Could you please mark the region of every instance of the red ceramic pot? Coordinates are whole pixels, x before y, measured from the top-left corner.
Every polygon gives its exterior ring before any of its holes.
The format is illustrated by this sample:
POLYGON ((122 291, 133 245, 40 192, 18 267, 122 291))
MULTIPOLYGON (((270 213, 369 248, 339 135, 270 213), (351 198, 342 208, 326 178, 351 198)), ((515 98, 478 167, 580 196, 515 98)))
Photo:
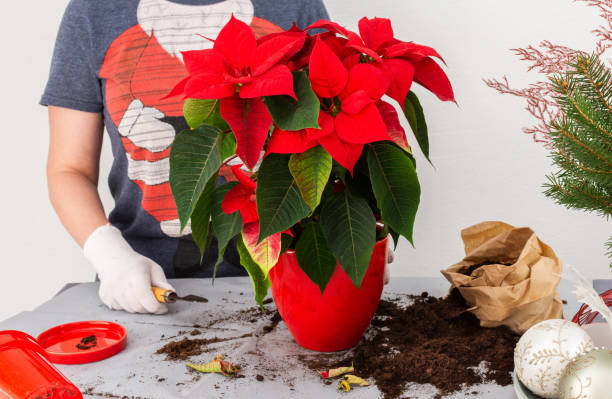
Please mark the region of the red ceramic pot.
POLYGON ((334 272, 322 295, 318 286, 309 279, 299 266, 294 251, 289 250, 282 254, 278 262, 270 271, 272 293, 280 315, 298 344, 307 349, 324 352, 340 351, 355 346, 362 337, 375 313, 381 296, 384 283, 384 273, 387 257, 387 247, 388 237, 375 244, 369 266, 360 288, 358 290, 338 263, 334 272))
POLYGON ((34 338, 22 332, 16 331, 0 331, 0 399, 36 399, 40 398, 51 399, 82 399, 82 394, 72 383, 57 370, 49 360, 45 351, 34 338))

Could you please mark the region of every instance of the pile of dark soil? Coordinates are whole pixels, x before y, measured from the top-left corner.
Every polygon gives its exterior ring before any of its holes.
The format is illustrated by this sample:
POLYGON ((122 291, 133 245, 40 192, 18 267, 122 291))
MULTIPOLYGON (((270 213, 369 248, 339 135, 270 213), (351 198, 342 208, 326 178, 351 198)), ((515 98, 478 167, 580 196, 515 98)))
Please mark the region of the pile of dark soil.
POLYGON ((363 339, 357 347, 341 356, 330 359, 330 354, 302 360, 315 371, 354 363, 356 374, 364 378, 372 378, 386 399, 400 398, 408 383, 431 384, 438 388, 440 397, 480 383, 491 382, 504 386, 512 383, 511 372, 513 368, 513 349, 519 337, 505 327, 493 328, 480 327, 479 320, 466 310, 467 306, 458 291, 454 290, 447 298, 442 299, 431 297, 426 293, 413 297, 414 303, 404 308, 392 301, 381 301, 367 338, 363 339), (480 367, 483 361, 487 367, 480 367))

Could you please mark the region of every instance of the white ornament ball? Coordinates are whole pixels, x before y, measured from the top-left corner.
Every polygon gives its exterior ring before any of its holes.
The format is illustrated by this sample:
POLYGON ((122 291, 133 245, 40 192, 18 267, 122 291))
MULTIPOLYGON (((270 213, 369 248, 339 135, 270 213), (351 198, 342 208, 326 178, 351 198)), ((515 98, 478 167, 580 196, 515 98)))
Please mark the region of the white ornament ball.
POLYGON ((521 338, 516 346, 514 355, 515 371, 520 381, 535 394, 547 398, 553 398, 557 397, 560 380, 567 364, 577 357, 592 350, 594 346, 591 337, 577 324, 562 319, 553 319, 541 322, 530 328, 521 338))
POLYGON ((612 349, 598 349, 582 355, 573 360, 567 367, 560 381, 559 392, 559 399, 609 399, 611 396, 612 381, 612 349))

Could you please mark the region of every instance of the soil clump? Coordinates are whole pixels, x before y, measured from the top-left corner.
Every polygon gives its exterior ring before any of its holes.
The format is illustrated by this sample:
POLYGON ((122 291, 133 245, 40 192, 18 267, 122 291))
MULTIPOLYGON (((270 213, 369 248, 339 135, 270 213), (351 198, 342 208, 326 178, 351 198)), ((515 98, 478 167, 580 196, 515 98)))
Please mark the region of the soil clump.
POLYGON ((97 346, 97 338, 95 335, 91 335, 81 339, 81 340, 76 346, 76 348, 83 350, 87 350, 92 349, 92 348, 97 346))
POLYGON ((251 333, 235 337, 220 338, 216 337, 208 339, 191 339, 184 337, 180 340, 172 341, 166 344, 157 350, 155 354, 166 354, 166 360, 186 360, 191 356, 196 356, 205 352, 207 346, 211 344, 233 340, 251 336, 251 333))
POLYGON ((208 301, 208 299, 200 296, 194 295, 188 295, 184 297, 181 297, 181 301, 182 300, 190 302, 207 303, 208 301))
POLYGON ((467 311, 467 304, 457 290, 453 290, 449 296, 443 299, 433 297, 425 293, 410 297, 413 303, 405 308, 392 301, 381 300, 370 330, 364 339, 353 349, 339 356, 319 355, 301 358, 310 368, 317 371, 354 364, 356 374, 363 378, 372 378, 385 399, 400 398, 409 383, 431 384, 439 389, 438 399, 467 387, 491 381, 502 386, 512 384, 513 350, 519 337, 505 327, 483 328, 476 317, 467 311))

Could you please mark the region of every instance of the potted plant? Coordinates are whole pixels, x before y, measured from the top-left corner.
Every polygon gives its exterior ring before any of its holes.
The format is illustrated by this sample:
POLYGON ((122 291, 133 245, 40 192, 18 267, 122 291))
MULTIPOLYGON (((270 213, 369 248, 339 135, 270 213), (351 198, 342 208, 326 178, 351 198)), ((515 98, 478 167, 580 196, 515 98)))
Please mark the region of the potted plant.
POLYGON ((425 156, 429 155, 426 123, 418 98, 410 89, 414 80, 445 101, 454 101, 454 94, 445 74, 432 57, 441 58, 433 48, 395 39, 389 19, 361 19, 358 35, 331 21, 319 21, 303 31, 294 26, 288 31, 276 32, 257 37, 247 25, 233 17, 217 36, 212 49, 182 53, 189 74, 168 96, 184 95, 184 115, 191 129, 177 134, 170 154, 170 183, 183 229, 190 219, 194 240, 203 252, 212 233, 217 237, 220 260, 229 241, 236 236, 241 262, 251 277, 257 302, 261 304, 270 286, 280 313, 299 344, 311 349, 328 351, 344 349, 357 343, 374 315, 382 290, 388 234, 396 241, 400 235, 412 242, 413 225, 421 193, 413 156, 395 108, 381 98, 386 95, 399 103, 425 156), (235 181, 217 185, 219 173, 230 165, 235 181), (308 34, 315 29, 323 33, 308 34))

